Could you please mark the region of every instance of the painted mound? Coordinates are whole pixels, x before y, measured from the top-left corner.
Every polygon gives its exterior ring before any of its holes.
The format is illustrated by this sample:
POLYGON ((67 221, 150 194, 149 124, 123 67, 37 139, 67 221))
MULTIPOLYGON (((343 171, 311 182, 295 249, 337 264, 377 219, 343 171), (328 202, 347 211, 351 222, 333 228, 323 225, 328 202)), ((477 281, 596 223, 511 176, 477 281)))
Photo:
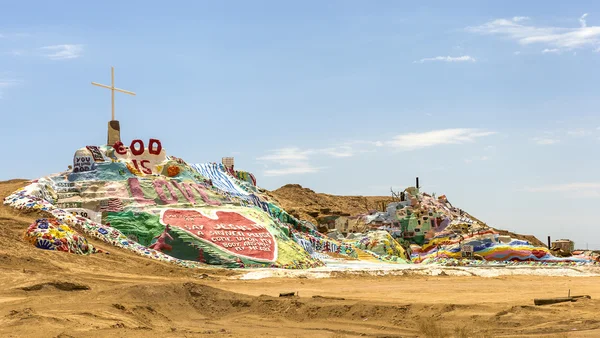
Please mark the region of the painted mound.
POLYGON ((386 229, 399 238, 410 243, 410 255, 413 263, 438 263, 456 265, 456 260, 469 257, 472 265, 476 262, 531 262, 573 264, 592 263, 590 259, 581 256, 561 257, 553 256, 546 247, 536 246, 525 240, 514 239, 509 236, 504 235, 473 217, 466 212, 452 205, 444 195, 437 197, 424 193, 413 187, 409 187, 400 196, 401 201, 388 204, 386 211, 364 216, 362 220, 366 225, 376 226, 386 229))
POLYGON ((133 251, 144 256, 190 267, 206 264, 235 268, 254 267, 305 268, 322 266, 323 254, 397 263, 428 263, 453 264, 469 255, 469 262, 533 262, 575 264, 591 263, 590 256, 555 257, 544 247, 534 246, 527 242, 502 235, 462 210, 452 206, 444 195, 438 198, 421 192, 415 188, 408 188, 402 194, 401 200, 388 204, 386 211, 360 216, 352 223, 363 228, 366 234, 343 240, 329 238, 318 232, 312 224, 299 221, 284 210, 262 190, 256 186, 256 178, 250 173, 236 170, 217 163, 189 164, 179 158, 167 156, 159 140, 151 139, 146 149, 142 140, 134 140, 128 148, 119 142, 112 146, 88 146, 77 150, 68 171, 41 178, 5 198, 4 203, 18 209, 42 210, 56 218, 57 224, 68 226, 113 245, 133 251))
POLYGON ((167 156, 159 140, 151 139, 147 149, 141 140, 134 140, 129 148, 120 143, 111 146, 89 146, 77 150, 68 171, 41 178, 5 198, 4 203, 19 209, 35 209, 45 211, 53 215, 59 224, 75 227, 87 234, 119 247, 128 249, 148 257, 192 267, 202 263, 231 267, 261 267, 306 268, 324 265, 321 261, 313 257, 294 240, 293 232, 300 223, 272 202, 256 187, 254 176, 248 173, 225 169, 222 164, 211 163, 191 165, 180 159, 167 156), (171 225, 165 234, 166 225, 171 225), (159 240, 161 245, 154 245, 159 240))
POLYGON ((39 219, 32 223, 25 233, 24 238, 36 247, 42 249, 60 251, 84 255, 95 253, 102 253, 102 251, 95 248, 83 237, 66 225, 55 219, 39 219))

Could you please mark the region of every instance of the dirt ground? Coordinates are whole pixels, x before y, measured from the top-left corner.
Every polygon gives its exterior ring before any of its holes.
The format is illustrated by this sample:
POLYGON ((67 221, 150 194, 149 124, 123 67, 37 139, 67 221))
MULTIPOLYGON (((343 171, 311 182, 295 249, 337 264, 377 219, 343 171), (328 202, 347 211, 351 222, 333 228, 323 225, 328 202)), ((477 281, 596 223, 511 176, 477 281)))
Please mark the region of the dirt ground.
MULTIPOLYGON (((250 281, 236 279, 241 272, 219 269, 192 270, 146 259, 129 252, 92 241, 97 246, 111 253, 85 256, 36 249, 22 240, 23 231, 37 215, 23 215, 1 205, 0 215, 0 337, 140 337, 145 336, 180 337, 265 337, 519 337, 524 336, 547 337, 600 337, 600 277, 572 277, 508 276, 493 278, 437 276, 376 276, 340 274, 328 279, 276 278, 250 281), (533 298, 565 296, 570 288, 573 294, 589 294, 593 299, 540 307, 533 306, 533 298), (299 292, 295 297, 278 297, 280 292, 299 292)), ((0 198, 18 188, 23 182, 0 182, 0 198)))

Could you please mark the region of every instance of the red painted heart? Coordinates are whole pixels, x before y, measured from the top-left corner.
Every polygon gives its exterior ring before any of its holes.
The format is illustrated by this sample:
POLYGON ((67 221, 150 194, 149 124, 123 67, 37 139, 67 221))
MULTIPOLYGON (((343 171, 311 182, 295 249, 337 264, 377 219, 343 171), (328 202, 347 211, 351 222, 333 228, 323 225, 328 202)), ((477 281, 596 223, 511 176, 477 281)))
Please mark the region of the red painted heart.
POLYGON ((275 261, 277 249, 275 239, 271 233, 262 225, 248 219, 236 212, 224 211, 216 211, 217 219, 210 218, 195 210, 189 210, 167 209, 161 215, 161 223, 167 225, 174 226, 185 230, 202 240, 218 247, 235 255, 263 261, 275 261))

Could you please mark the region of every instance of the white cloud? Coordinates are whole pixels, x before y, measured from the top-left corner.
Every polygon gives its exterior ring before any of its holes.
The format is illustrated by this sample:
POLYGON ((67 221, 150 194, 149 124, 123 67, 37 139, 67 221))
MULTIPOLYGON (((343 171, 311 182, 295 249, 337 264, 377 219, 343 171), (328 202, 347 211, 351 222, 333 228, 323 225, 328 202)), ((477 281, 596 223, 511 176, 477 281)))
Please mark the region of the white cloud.
POLYGON ((313 167, 305 164, 303 165, 288 167, 280 169, 270 169, 265 171, 264 174, 266 176, 280 176, 296 174, 301 174, 314 173, 319 172, 321 168, 313 167))
POLYGON ((20 84, 21 82, 17 80, 7 79, 0 79, 0 88, 4 88, 14 86, 20 84))
MULTIPOLYGON (((384 143, 380 141, 376 141, 358 140, 354 140, 352 141, 344 142, 341 147, 347 146, 364 145, 369 146, 380 147, 384 146, 384 143)), ((355 150, 355 153, 360 152, 365 152, 365 150, 355 150)))
POLYGON ((464 159, 464 161, 466 164, 470 164, 476 161, 487 161, 491 159, 491 157, 489 156, 483 156, 475 158, 470 158, 464 159))
POLYGON ((284 148, 278 149, 273 151, 273 154, 257 158, 257 160, 269 161, 280 162, 278 163, 289 161, 308 160, 308 155, 312 152, 309 150, 302 150, 296 147, 292 147, 290 148, 284 148))
POLYGON ((474 141, 479 138, 496 134, 496 132, 475 129, 463 128, 458 128, 456 129, 447 129, 418 133, 410 133, 396 136, 390 141, 386 142, 386 145, 395 148, 403 150, 412 150, 447 144, 461 144, 474 141))
POLYGON ((522 53, 520 51, 516 51, 512 53, 515 55, 519 55, 522 53))
POLYGON ((9 52, 4 53, 7 54, 14 56, 21 56, 25 54, 26 53, 22 50, 12 50, 9 52))
POLYGON ((437 62, 437 61, 444 62, 476 62, 476 59, 468 55, 464 55, 464 56, 455 57, 447 56, 440 56, 428 58, 424 58, 417 61, 414 61, 414 63, 437 62))
POLYGON ((321 149, 319 152, 335 157, 351 157, 355 155, 355 153, 352 147, 348 146, 339 146, 341 147, 333 148, 329 148, 321 149))
POLYGON ((316 150, 304 150, 297 147, 290 147, 275 150, 269 155, 258 157, 257 160, 264 163, 269 163, 277 165, 279 168, 265 170, 264 175, 267 176, 279 176, 297 174, 315 173, 320 171, 322 168, 313 166, 309 162, 309 156, 319 153, 327 153, 331 156, 342 157, 352 156, 352 155, 347 148, 345 152, 336 152, 335 148, 331 148, 316 150))
POLYGON ((580 18, 579 21, 582 28, 585 28, 587 25, 585 18, 588 16, 588 13, 584 13, 580 18))
POLYGON ((573 130, 569 130, 567 131, 567 135, 573 137, 584 137, 590 134, 590 132, 584 129, 575 129, 573 130))
POLYGON ((281 168, 265 170, 264 175, 267 176, 279 176, 295 174, 317 173, 320 169, 309 164, 309 155, 314 154, 314 150, 305 150, 295 147, 291 147, 289 148, 283 148, 272 151, 272 154, 257 158, 258 161, 272 163, 270 164, 275 164, 281 168))
POLYGON ((537 137, 532 139, 536 144, 541 145, 551 145, 556 144, 560 142, 560 140, 552 138, 542 137, 537 137))
POLYGON ((81 56, 83 52, 83 45, 64 44, 62 45, 57 45, 42 47, 41 49, 46 51, 50 54, 45 54, 46 57, 53 60, 59 60, 72 59, 77 58, 81 56))
POLYGON ((384 146, 383 142, 377 141, 353 140, 339 145, 324 148, 308 149, 302 149, 298 147, 290 147, 273 150, 267 155, 256 158, 256 160, 263 163, 268 170, 263 173, 267 176, 278 176, 292 174, 298 174, 313 173, 321 171, 325 167, 316 167, 310 163, 315 157, 328 158, 349 158, 361 153, 370 152, 375 151, 372 149, 384 146), (277 167, 274 170, 271 166, 277 167))
POLYGON ((549 49, 547 48, 543 50, 542 51, 543 54, 552 53, 560 53, 560 49, 549 49))
POLYGON ((0 78, 0 99, 4 98, 3 97, 3 95, 4 89, 16 86, 22 83, 21 81, 12 79, 4 79, 0 78))
POLYGON ((5 39, 16 39, 26 37, 30 37, 31 35, 27 33, 0 33, 0 39, 4 38, 5 39))
POLYGON ((561 192, 577 190, 590 190, 588 189, 600 190, 600 182, 576 182, 578 183, 573 183, 553 185, 549 185, 538 187, 530 188, 532 187, 525 188, 526 191, 531 192, 561 192))
MULTIPOLYGON (((460 144, 474 141, 478 138, 495 134, 495 132, 475 129, 446 129, 420 133, 412 133, 395 136, 392 140, 386 142, 357 140, 347 142, 337 146, 313 149, 304 149, 297 147, 289 147, 273 150, 268 154, 255 159, 265 165, 264 176, 277 176, 298 174, 315 173, 325 168, 316 166, 311 163, 314 158, 349 158, 362 153, 373 152, 375 148, 388 147, 403 150, 412 150, 446 144, 460 144)), ((483 161, 488 160, 487 155, 477 159, 483 161)))
POLYGON ((467 27, 467 31, 487 35, 500 35, 516 41, 521 45, 540 44, 545 45, 551 49, 597 48, 600 44, 600 26, 588 26, 586 20, 587 14, 583 14, 579 19, 580 27, 570 27, 540 26, 521 24, 523 20, 507 19, 498 19, 490 21, 479 26, 467 27))
POLYGON ((530 17, 524 16, 514 16, 512 20, 516 22, 524 21, 526 20, 530 20, 530 17))
POLYGON ((600 197, 600 182, 576 182, 574 183, 560 184, 552 185, 548 185, 536 187, 527 187, 524 189, 526 192, 537 193, 563 193, 565 196, 583 198, 596 198, 600 197))

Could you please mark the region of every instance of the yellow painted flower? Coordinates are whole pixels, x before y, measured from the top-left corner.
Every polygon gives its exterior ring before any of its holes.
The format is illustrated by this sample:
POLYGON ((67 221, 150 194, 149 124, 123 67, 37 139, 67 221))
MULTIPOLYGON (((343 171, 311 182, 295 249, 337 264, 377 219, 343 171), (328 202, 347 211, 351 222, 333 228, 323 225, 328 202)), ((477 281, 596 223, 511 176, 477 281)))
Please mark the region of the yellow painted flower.
POLYGON ((49 232, 53 237, 60 239, 65 237, 66 233, 64 231, 60 231, 57 229, 50 229, 49 232))

